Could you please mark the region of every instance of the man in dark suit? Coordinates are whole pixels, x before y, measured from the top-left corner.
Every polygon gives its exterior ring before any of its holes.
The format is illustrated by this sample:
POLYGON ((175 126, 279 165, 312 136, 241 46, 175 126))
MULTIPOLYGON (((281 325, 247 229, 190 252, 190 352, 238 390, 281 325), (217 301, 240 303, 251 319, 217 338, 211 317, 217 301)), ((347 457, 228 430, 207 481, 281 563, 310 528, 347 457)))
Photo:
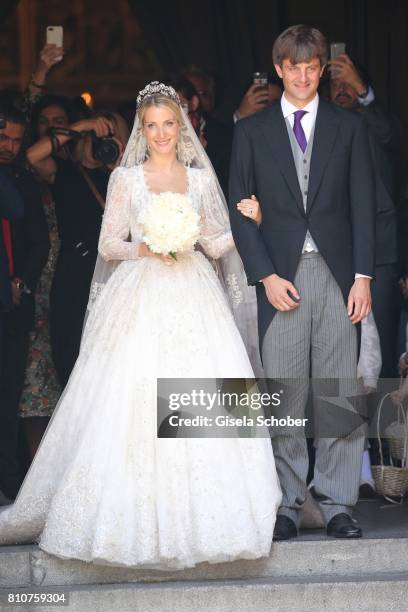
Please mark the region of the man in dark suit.
POLYGON ((398 195, 397 162, 400 153, 398 127, 394 119, 382 109, 375 98, 374 92, 367 79, 345 53, 331 61, 330 97, 333 103, 362 115, 367 125, 374 170, 376 205, 376 257, 375 280, 372 284, 373 312, 380 339, 382 363, 381 378, 392 378, 397 376, 396 361, 396 348, 399 312, 398 278, 397 219, 396 204, 398 195))
MULTIPOLYGON (((297 417, 303 412, 307 399, 309 377, 325 379, 346 379, 345 388, 355 389, 352 383, 357 373, 357 325, 371 310, 370 282, 374 274, 375 228, 373 175, 366 126, 359 116, 318 99, 317 90, 327 59, 327 42, 319 31, 308 26, 293 26, 279 36, 273 47, 273 62, 285 88, 281 103, 239 122, 236 127, 232 157, 230 187, 230 216, 235 242, 243 260, 249 283, 257 285, 258 317, 262 357, 266 376, 270 378, 295 380, 290 401, 284 403, 284 410, 297 417), (260 228, 238 210, 237 203, 248 200, 254 194, 261 204, 263 220, 260 228)), ((337 422, 331 423, 329 418, 329 430, 322 436, 315 437, 316 457, 314 472, 314 490, 327 526, 327 534, 341 538, 361 537, 361 530, 351 519, 352 509, 357 501, 364 443, 364 427, 349 431, 342 437, 337 422)), ((306 494, 308 463, 307 444, 304 436, 283 430, 273 433, 274 456, 283 494, 274 533, 276 541, 297 536, 306 494)), ((339 412, 354 411, 344 396, 340 401, 339 412)), ((323 420, 328 418, 327 410, 318 417, 323 420)))
POLYGON ((9 236, 9 224, 3 221, 9 222, 18 219, 23 215, 24 209, 24 204, 18 191, 10 180, 0 168, 0 373, 2 365, 1 356, 2 352, 3 320, 4 312, 10 307, 11 301, 10 274, 10 264, 7 253, 5 241, 9 236), (5 236, 6 230, 8 235, 5 236))
POLYGON ((24 380, 29 344, 29 334, 34 324, 34 297, 36 286, 48 257, 49 245, 48 228, 42 204, 40 187, 32 175, 17 163, 25 131, 25 119, 18 109, 11 107, 5 107, 1 110, 6 120, 5 128, 0 129, 0 164, 2 173, 8 177, 20 194, 23 202, 24 212, 22 218, 13 220, 9 228, 9 248, 13 263, 13 269, 11 275, 11 299, 4 315, 3 367, 1 372, 0 381, 1 408, 0 413, 0 490, 11 500, 16 496, 19 486, 19 480, 17 460, 18 408, 24 380))

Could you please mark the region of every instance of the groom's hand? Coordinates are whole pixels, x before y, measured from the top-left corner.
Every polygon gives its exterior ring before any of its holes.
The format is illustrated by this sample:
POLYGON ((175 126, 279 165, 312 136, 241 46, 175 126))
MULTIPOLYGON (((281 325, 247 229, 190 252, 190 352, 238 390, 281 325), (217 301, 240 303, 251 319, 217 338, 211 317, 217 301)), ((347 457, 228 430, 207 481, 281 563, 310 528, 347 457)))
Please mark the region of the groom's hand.
POLYGON ((350 291, 348 300, 347 309, 348 315, 352 323, 355 324, 359 322, 369 314, 371 310, 371 293, 370 286, 371 278, 357 278, 354 283, 350 291))
POLYGON ((296 300, 300 300, 300 297, 296 289, 292 283, 280 277, 276 273, 262 279, 268 300, 276 309, 283 312, 293 310, 299 306, 299 302, 291 298, 288 293, 289 291, 296 300))

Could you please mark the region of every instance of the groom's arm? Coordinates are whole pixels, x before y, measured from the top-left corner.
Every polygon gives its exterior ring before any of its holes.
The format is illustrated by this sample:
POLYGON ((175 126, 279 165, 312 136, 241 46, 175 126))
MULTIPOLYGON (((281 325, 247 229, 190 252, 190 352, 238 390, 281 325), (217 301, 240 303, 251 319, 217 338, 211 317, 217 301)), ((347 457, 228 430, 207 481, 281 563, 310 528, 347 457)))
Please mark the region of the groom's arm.
POLYGON ((355 129, 351 148, 349 184, 351 220, 353 243, 354 270, 356 277, 349 294, 347 306, 348 315, 353 324, 357 323, 366 317, 371 309, 371 300, 370 279, 363 276, 373 278, 375 269, 375 217, 376 213, 374 177, 367 130, 365 125, 361 119, 355 129))
POLYGON ((264 278, 276 272, 265 246, 260 232, 255 222, 241 214, 237 208, 237 204, 242 199, 257 195, 256 185, 254 177, 252 146, 246 130, 246 121, 242 120, 236 124, 235 128, 231 160, 229 188, 229 207, 231 227, 235 243, 244 265, 249 284, 255 284, 264 278))
POLYGON ((376 215, 375 192, 375 186, 372 161, 368 138, 368 133, 364 121, 359 118, 353 139, 351 150, 350 167, 350 194, 351 218, 353 241, 354 273, 374 277, 375 271, 375 219, 376 215))

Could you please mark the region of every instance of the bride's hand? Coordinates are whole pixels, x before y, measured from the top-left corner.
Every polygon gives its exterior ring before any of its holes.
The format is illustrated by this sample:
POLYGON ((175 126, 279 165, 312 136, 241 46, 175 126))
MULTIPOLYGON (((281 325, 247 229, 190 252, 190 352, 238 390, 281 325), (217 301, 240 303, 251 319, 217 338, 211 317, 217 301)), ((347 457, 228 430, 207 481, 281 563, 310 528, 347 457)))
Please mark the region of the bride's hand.
POLYGON ((176 260, 170 255, 156 255, 159 259, 167 265, 173 265, 176 260))
POLYGON ((146 243, 142 242, 139 247, 139 257, 154 257, 159 259, 164 263, 167 265, 171 265, 174 264, 175 260, 171 255, 163 255, 152 252, 146 243))
POLYGON ((238 210, 245 216, 255 221, 258 226, 262 223, 262 213, 261 208, 259 202, 253 194, 250 199, 246 198, 241 200, 237 205, 238 210))

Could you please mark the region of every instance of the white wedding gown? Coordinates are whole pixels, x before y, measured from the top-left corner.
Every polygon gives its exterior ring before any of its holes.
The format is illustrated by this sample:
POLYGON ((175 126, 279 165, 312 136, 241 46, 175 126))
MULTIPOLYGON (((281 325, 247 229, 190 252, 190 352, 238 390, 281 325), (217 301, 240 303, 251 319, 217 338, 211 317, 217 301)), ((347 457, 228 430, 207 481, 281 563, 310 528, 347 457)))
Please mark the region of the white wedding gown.
MULTIPOLYGON (((250 559, 269 555, 276 513, 281 497, 270 439, 156 439, 156 377, 253 377, 252 369, 220 283, 210 263, 200 251, 182 256, 170 267, 155 258, 137 258, 140 229, 137 222, 140 211, 152 201, 142 166, 116 169, 101 233, 100 250, 105 258, 122 260, 102 291, 97 295, 86 324, 80 354, 70 379, 15 503, 0 512, 0 544, 38 541, 42 550, 64 558, 74 558, 97 563, 162 569, 191 567, 200 562, 222 562, 243 558, 250 559), (126 242, 130 230, 133 242, 126 242)), ((207 222, 203 216, 200 244, 213 257, 222 255, 232 238, 207 222)), ((212 189, 205 170, 188 169, 189 197, 201 214, 203 190, 212 189)))

